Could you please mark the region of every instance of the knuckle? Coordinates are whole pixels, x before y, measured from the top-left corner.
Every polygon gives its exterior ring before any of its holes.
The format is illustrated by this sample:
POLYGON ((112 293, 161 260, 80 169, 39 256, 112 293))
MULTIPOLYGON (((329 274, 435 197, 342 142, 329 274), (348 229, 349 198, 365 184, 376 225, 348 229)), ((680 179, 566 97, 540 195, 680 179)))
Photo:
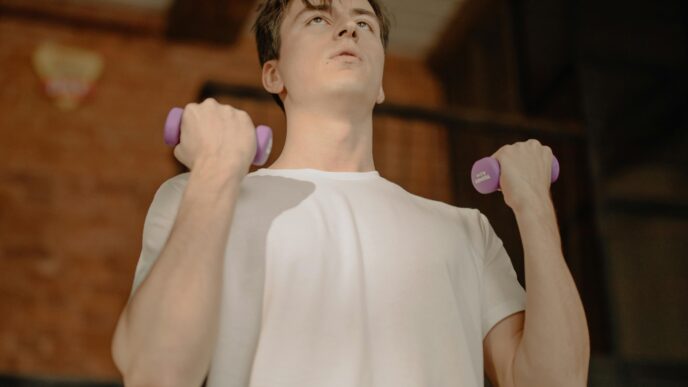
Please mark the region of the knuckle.
POLYGON ((227 116, 228 115, 232 115, 233 113, 233 109, 231 106, 227 105, 217 105, 218 112, 223 115, 227 116))
POLYGON ((238 110, 237 113, 237 117, 243 122, 252 122, 251 118, 249 113, 243 110, 238 110))
POLYGON ((227 105, 223 107, 223 113, 228 117, 235 119, 240 116, 240 110, 235 108, 232 106, 227 105))
POLYGON ((220 105, 220 107, 225 114, 234 115, 236 115, 239 109, 237 109, 231 105, 220 105))

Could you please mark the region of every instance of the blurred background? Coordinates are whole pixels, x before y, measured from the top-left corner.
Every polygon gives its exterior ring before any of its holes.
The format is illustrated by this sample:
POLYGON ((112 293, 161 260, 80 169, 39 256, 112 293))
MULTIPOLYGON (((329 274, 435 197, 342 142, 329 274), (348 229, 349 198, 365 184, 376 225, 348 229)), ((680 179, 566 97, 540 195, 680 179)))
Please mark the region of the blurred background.
MULTIPOLYGON (((387 101, 375 109, 374 156, 380 174, 415 194, 459 206, 477 208, 488 216, 510 255, 521 282, 525 285, 522 249, 514 216, 499 194, 479 195, 472 188, 468 174, 473 162, 512 142, 535 138, 552 147, 561 164, 561 177, 552 187, 565 256, 584 303, 591 337, 590 386, 688 386, 688 4, 683 0, 386 0, 393 22, 384 80, 387 101)), ((144 217, 155 192, 162 182, 183 170, 162 140, 162 126, 169 108, 210 97, 249 111, 255 123, 269 124, 275 131, 275 146, 268 164, 278 156, 285 139, 283 114, 261 86, 257 54, 250 30, 257 3, 249 0, 0 0, 0 386, 119 386, 122 382, 109 353, 115 323, 128 297, 140 249, 144 217)))

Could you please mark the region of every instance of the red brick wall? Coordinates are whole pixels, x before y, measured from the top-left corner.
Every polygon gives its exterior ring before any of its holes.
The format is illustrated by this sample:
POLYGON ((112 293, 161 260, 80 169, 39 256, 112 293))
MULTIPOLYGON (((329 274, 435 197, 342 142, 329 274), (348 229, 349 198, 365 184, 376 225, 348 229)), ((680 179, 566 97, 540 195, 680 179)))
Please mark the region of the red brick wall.
MULTIPOLYGON (((110 379, 119 377, 110 357, 110 342, 116 321, 128 295, 140 247, 143 218, 155 191, 162 182, 177 172, 170 150, 162 144, 161 125, 169 107, 194 101, 203 82, 210 79, 230 83, 259 86, 259 69, 252 40, 243 41, 236 48, 174 44, 156 40, 2 18, 0 22, 0 314, 0 373, 63 375, 110 379), (95 50, 104 55, 105 69, 94 96, 76 111, 62 112, 41 94, 40 83, 31 66, 31 54, 45 39, 95 50)), ((391 119, 376 120, 375 143, 376 165, 383 175, 424 196, 447 201, 451 196, 444 130, 391 119)), ((388 57, 385 81, 388 102, 435 107, 441 103, 439 87, 419 62, 388 57)))

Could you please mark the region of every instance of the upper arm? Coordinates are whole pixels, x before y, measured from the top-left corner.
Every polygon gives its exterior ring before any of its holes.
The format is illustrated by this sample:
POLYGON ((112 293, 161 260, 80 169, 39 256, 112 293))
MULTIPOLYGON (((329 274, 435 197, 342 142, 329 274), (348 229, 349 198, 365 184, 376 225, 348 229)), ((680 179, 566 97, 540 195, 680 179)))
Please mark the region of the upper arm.
POLYGON ((483 341, 483 357, 485 373, 494 387, 514 387, 513 378, 513 367, 516 350, 521 340, 524 325, 525 311, 520 311, 509 316, 498 322, 488 333, 483 341))

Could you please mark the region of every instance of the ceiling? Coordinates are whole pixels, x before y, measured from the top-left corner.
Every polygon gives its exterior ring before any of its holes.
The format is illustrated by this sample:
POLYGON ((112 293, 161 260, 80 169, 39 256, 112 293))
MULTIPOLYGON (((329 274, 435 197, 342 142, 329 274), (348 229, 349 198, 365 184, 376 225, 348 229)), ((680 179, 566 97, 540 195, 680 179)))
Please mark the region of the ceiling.
MULTIPOLYGON (((466 0, 383 0, 391 15, 392 23, 389 46, 389 52, 395 55, 413 58, 424 58, 447 25, 454 17, 466 0)), ((118 4, 154 10, 163 10, 169 8, 174 0, 81 0, 82 2, 118 4)), ((253 17, 244 24, 244 33, 249 34, 251 25, 253 21, 253 17)))

